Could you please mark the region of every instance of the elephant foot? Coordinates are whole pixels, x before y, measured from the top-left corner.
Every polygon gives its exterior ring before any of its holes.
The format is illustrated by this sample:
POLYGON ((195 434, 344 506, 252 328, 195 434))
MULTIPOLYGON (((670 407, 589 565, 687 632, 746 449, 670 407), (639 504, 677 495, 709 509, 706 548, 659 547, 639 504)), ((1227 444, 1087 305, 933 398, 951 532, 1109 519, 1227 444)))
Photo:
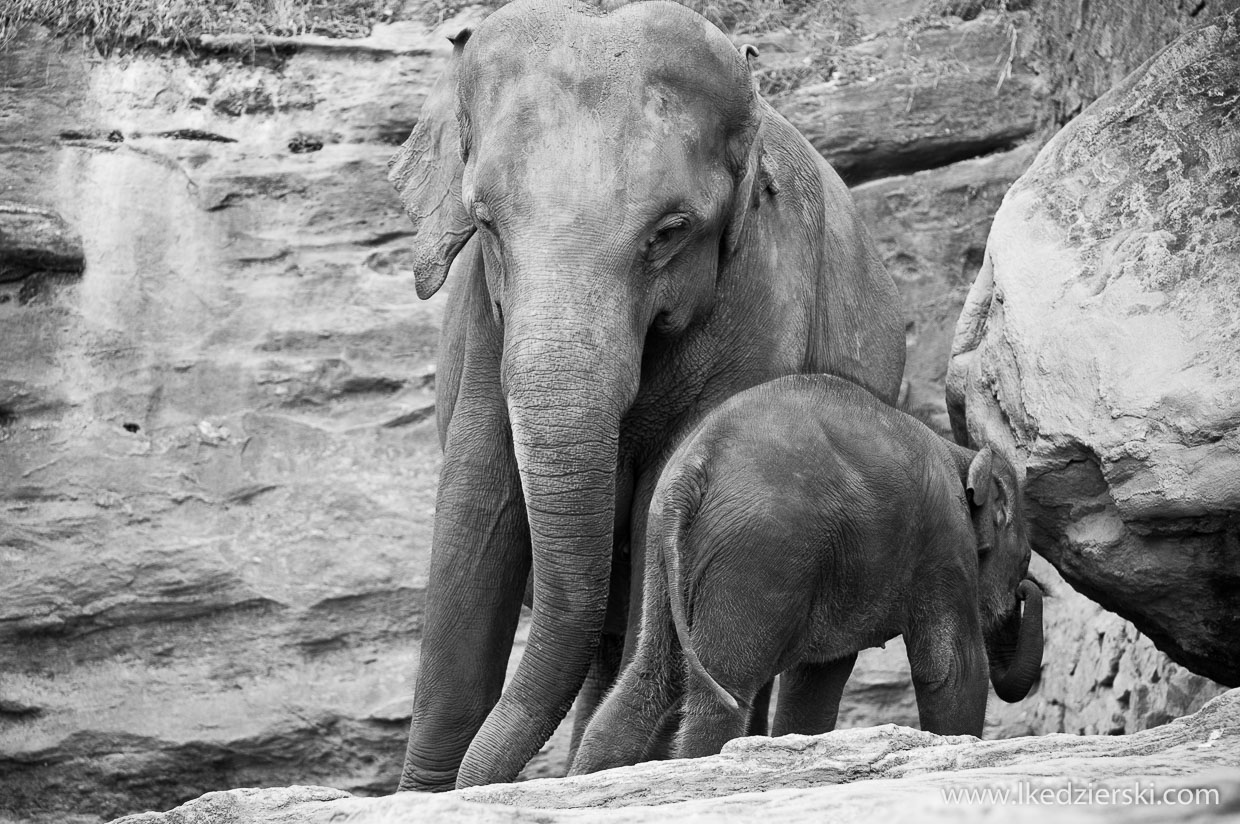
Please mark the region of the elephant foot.
POLYGON ((457 778, 457 770, 431 770, 419 768, 406 764, 404 768, 398 785, 397 792, 413 791, 418 792, 446 792, 455 789, 457 778))

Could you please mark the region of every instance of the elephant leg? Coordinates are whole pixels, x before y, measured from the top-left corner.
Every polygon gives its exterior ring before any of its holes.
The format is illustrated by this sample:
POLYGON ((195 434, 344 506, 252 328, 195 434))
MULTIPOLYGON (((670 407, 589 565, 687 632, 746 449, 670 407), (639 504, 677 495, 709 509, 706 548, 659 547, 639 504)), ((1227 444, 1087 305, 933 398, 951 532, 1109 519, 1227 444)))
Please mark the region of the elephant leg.
POLYGON ((641 761, 667 760, 674 756, 676 740, 679 732, 682 715, 682 699, 678 699, 663 715, 656 726, 656 731, 649 741, 641 761))
POLYGON ((701 676, 690 669, 686 675, 686 688, 680 729, 675 749, 676 758, 692 758, 717 754, 728 741, 744 736, 747 732, 753 700, 763 683, 755 682, 750 688, 732 693, 742 705, 734 709, 723 704, 701 676))
POLYGON ((824 663, 804 662, 788 669, 781 676, 773 735, 800 734, 813 735, 831 731, 835 728, 842 693, 857 659, 857 653, 824 663))
POLYGON ((976 610, 949 612, 953 607, 943 606, 940 613, 928 619, 924 617, 906 630, 904 634, 922 730, 942 735, 966 734, 981 737, 983 730, 988 689, 986 655, 976 610))
POLYGON ((592 716, 630 658, 640 622, 636 616, 630 621, 630 605, 635 604, 639 612, 644 553, 634 549, 634 536, 640 541, 644 533, 651 489, 641 489, 634 483, 631 460, 621 457, 617 481, 618 512, 627 511, 632 513, 627 522, 617 517, 617 525, 624 528, 616 535, 616 549, 613 556, 608 604, 603 633, 588 674, 577 700, 568 764, 572 765, 583 734, 592 716), (633 592, 638 593, 637 600, 633 600, 633 592))
POLYGON ((693 559, 684 565, 702 570, 684 588, 692 594, 692 619, 685 644, 691 645, 703 671, 686 661, 686 688, 681 731, 676 750, 677 757, 695 757, 717 753, 727 741, 746 734, 755 707, 760 704, 763 715, 769 707, 769 686, 773 679, 796 656, 814 590, 805 584, 807 576, 791 564, 775 569, 763 562, 768 556, 762 535, 746 533, 746 524, 737 529, 704 506, 697 511, 691 535, 680 544, 680 559, 693 559), (721 686, 739 706, 733 710, 716 691, 721 686))
POLYGON ((584 732, 600 703, 619 675, 624 643, 624 637, 605 632, 602 636, 585 683, 578 697, 567 763, 573 764, 584 732))
POLYGON ((500 696, 530 565, 530 536, 519 476, 510 438, 506 407, 498 391, 498 338, 482 324, 491 322, 485 301, 473 301, 473 322, 456 402, 446 435, 445 454, 438 492, 419 668, 416 677, 412 719, 400 790, 452 790, 466 749, 500 696))
POLYGON ((675 635, 662 569, 656 561, 645 572, 645 592, 649 596, 642 608, 639 637, 632 659, 625 664, 615 685, 589 721, 573 761, 570 775, 586 774, 609 768, 632 765, 644 759, 650 751, 652 741, 669 716, 675 717, 674 708, 682 690, 679 648, 675 635))
POLYGON ((770 733, 769 724, 770 703, 775 679, 771 679, 760 688, 754 699, 753 705, 749 720, 747 734, 753 736, 766 736, 770 733))
POLYGON ((680 732, 675 752, 678 759, 717 754, 726 742, 748 733, 756 712, 766 713, 769 707, 770 688, 783 644, 779 643, 781 618, 767 613, 761 617, 745 614, 732 603, 723 603, 704 587, 696 592, 695 624, 690 631, 690 641, 705 671, 727 689, 739 705, 735 708, 725 705, 703 675, 685 661, 686 685, 680 732), (739 654, 743 651, 762 651, 756 655, 739 654))

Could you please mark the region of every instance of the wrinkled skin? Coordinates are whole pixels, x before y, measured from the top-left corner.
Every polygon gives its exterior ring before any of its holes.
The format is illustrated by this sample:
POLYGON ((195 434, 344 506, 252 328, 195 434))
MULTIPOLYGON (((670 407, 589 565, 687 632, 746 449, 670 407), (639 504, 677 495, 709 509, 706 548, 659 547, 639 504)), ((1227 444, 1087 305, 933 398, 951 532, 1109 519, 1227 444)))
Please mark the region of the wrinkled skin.
POLYGON ((417 228, 415 275, 423 299, 450 283, 438 369, 438 419, 444 451, 413 719, 401 788, 434 790, 511 780, 554 731, 589 675, 585 705, 615 677, 630 602, 640 603, 647 507, 660 468, 681 434, 733 393, 779 375, 829 370, 848 375, 893 401, 903 371, 903 329, 896 293, 840 180, 794 129, 755 94, 745 55, 703 18, 676 3, 639 3, 605 14, 590 5, 520 0, 495 11, 475 32, 456 36, 452 64, 427 102, 418 126, 393 161, 391 178, 417 228), (532 578, 532 622, 528 647, 510 686, 500 691, 528 576, 532 578))
POLYGON ((773 732, 815 734, 834 729, 840 696, 859 651, 902 635, 907 645, 922 729, 936 733, 982 735, 989 674, 1001 699, 1023 699, 1039 674, 1042 649, 1040 588, 1026 577, 1030 557, 1018 480, 1011 463, 988 447, 978 452, 954 445, 845 379, 817 375, 786 377, 737 395, 713 412, 673 454, 654 493, 648 530, 650 550, 641 632, 635 656, 590 722, 573 765, 574 775, 635 763, 649 757, 650 730, 683 693, 683 718, 675 752, 682 757, 710 755, 744 732, 753 698, 776 673, 782 673, 773 732))

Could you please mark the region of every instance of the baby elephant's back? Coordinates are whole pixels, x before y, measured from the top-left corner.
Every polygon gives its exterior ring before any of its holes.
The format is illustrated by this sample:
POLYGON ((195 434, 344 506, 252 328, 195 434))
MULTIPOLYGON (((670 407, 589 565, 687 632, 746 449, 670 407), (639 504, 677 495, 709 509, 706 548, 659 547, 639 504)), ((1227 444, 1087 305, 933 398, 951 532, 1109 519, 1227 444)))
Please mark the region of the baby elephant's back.
POLYGON ((682 460, 692 453, 705 471, 707 508, 731 513, 725 519, 749 524, 749 528, 786 533, 787 540, 811 539, 817 546, 847 533, 852 548, 870 542, 890 548, 913 541, 928 516, 936 520, 963 506, 963 491, 947 443, 916 419, 883 403, 864 389, 844 379, 825 375, 798 375, 778 379, 738 394, 712 413, 687 445, 682 460))

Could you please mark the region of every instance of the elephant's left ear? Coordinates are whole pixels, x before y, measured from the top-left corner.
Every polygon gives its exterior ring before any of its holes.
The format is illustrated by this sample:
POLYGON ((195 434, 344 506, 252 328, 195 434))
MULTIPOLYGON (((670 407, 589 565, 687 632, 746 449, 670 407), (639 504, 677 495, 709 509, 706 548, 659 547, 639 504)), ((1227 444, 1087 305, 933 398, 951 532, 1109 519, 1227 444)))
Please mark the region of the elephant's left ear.
POLYGON ((470 29, 465 29, 451 39, 454 49, 448 65, 426 99, 417 124, 398 152, 389 162, 389 180, 396 188, 403 206, 417 230, 413 248, 416 291, 420 298, 428 299, 440 288, 454 259, 476 230, 461 200, 463 166, 457 111, 457 75, 463 49, 470 36, 470 29))

